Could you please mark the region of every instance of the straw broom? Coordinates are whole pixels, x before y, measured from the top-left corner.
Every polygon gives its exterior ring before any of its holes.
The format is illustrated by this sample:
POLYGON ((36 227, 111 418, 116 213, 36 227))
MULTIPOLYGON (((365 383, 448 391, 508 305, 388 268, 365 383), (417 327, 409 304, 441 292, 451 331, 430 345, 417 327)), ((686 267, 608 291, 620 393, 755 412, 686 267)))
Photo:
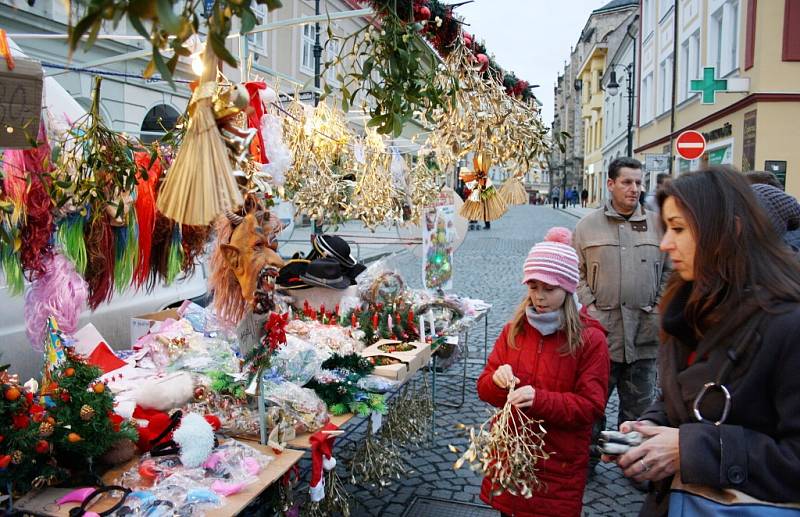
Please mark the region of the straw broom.
POLYGON ((165 216, 183 225, 204 226, 209 225, 217 215, 227 210, 235 210, 244 203, 233 174, 227 150, 217 127, 212 107, 211 98, 216 87, 217 60, 209 45, 204 54, 204 70, 200 84, 195 91, 191 101, 189 127, 172 165, 167 174, 157 202, 157 208, 165 216))
POLYGON ((519 177, 515 176, 510 178, 503 184, 499 190, 499 194, 508 205, 522 205, 527 203, 528 199, 526 190, 519 177))

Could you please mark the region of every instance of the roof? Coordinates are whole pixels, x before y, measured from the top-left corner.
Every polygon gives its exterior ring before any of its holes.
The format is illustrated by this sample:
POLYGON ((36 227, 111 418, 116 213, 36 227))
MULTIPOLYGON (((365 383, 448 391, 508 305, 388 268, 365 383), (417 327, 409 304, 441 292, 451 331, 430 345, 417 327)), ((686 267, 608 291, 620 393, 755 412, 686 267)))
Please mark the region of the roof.
POLYGON ((595 10, 591 13, 599 13, 639 5, 639 0, 612 0, 605 5, 595 10))

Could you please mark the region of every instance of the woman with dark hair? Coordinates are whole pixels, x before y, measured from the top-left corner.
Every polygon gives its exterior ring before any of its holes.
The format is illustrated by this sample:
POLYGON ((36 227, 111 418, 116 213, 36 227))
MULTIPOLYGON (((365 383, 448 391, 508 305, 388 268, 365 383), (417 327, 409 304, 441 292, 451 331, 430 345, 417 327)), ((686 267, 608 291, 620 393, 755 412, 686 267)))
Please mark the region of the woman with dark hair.
POLYGON ((662 345, 659 350, 658 365, 661 396, 636 422, 624 422, 620 430, 641 432, 645 441, 615 459, 626 475, 636 480, 656 482, 640 515, 667 515, 673 481, 715 490, 735 490, 758 500, 780 503, 800 503, 800 267, 774 231, 743 175, 727 168, 714 168, 684 175, 664 186, 657 195, 665 230, 660 249, 669 253, 674 270, 662 301, 662 345))

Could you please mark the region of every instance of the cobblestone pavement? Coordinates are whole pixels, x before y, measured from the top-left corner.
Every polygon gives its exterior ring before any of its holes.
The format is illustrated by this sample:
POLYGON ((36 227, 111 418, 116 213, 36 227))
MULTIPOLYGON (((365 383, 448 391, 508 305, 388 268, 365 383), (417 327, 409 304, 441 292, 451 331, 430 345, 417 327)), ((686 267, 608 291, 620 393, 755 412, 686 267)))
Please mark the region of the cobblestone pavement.
MULTIPOLYGON (((405 454, 410 470, 402 479, 383 489, 348 485, 348 490, 358 502, 354 516, 401 516, 413 503, 415 497, 428 497, 459 502, 483 504, 479 498, 481 478, 465 467, 455 472, 451 467, 458 456, 448 450, 449 443, 463 450, 467 440, 456 428, 456 424, 477 425, 491 414, 491 408, 476 397, 475 382, 484 364, 483 323, 470 333, 465 402, 461 409, 437 406, 435 435, 405 454)), ((542 206, 512 207, 503 218, 492 223, 491 230, 471 231, 454 258, 454 291, 470 297, 483 299, 493 304, 488 326, 489 353, 496 337, 525 292, 519 281, 521 265, 530 247, 541 239, 550 227, 558 225, 574 228, 578 220, 574 215, 542 206)), ((584 497, 584 515, 636 515, 644 497, 622 475, 617 466, 600 464, 588 485, 584 497)), ((437 401, 459 402, 461 397, 461 363, 457 363, 437 379, 437 401)), ((393 259, 391 265, 398 269, 411 287, 421 287, 420 259, 414 253, 405 253, 393 259)), ((367 427, 351 421, 354 428, 337 443, 338 454, 346 461, 367 427)), ((614 423, 617 402, 613 399, 608 409, 609 425, 614 423)))

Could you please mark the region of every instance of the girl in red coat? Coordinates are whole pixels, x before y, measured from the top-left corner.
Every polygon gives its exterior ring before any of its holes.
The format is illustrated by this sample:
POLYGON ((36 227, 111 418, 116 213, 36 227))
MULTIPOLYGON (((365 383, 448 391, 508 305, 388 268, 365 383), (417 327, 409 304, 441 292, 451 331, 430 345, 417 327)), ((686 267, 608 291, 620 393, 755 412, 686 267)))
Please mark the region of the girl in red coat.
POLYGON ((483 481, 481 499, 504 514, 516 517, 549 516, 580 516, 584 489, 586 482, 592 424, 602 416, 605 407, 610 364, 604 328, 579 307, 574 294, 579 278, 577 254, 571 246, 571 232, 565 228, 552 228, 544 240, 532 248, 524 264, 523 281, 528 287, 527 295, 496 341, 493 351, 478 381, 478 393, 481 399, 497 407, 502 407, 508 400, 534 419, 541 420, 546 431, 545 450, 552 456, 539 466, 538 478, 544 485, 528 499, 505 492, 492 498, 489 479, 483 481), (515 389, 508 391, 512 382, 515 389))

